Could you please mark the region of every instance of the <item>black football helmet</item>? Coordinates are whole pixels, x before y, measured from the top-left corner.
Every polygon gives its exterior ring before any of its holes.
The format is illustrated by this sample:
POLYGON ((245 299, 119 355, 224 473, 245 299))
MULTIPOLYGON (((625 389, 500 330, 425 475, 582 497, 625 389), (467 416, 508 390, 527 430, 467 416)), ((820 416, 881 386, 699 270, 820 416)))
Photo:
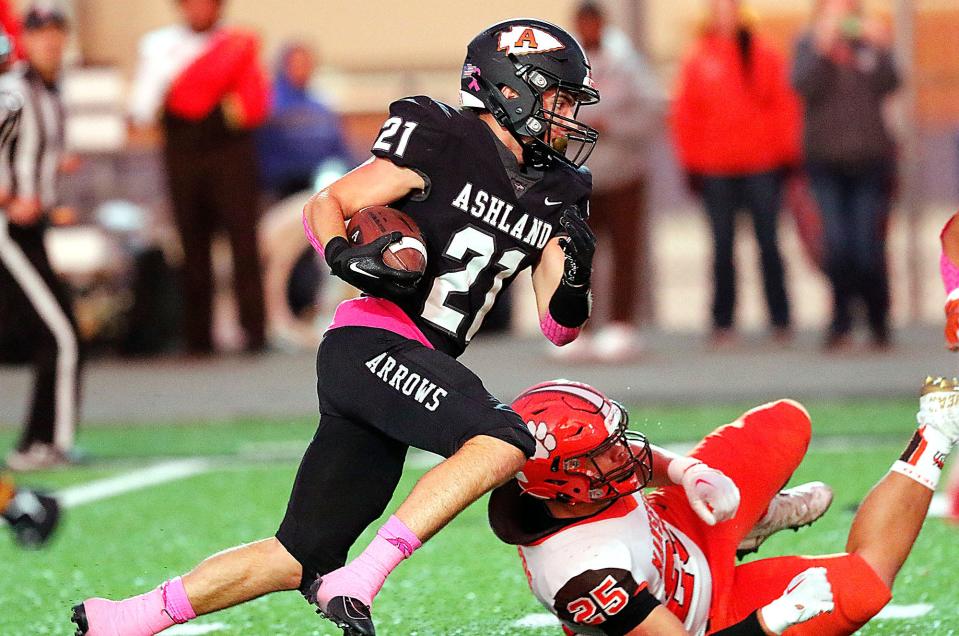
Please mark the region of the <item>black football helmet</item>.
POLYGON ((586 161, 598 138, 598 131, 575 119, 579 106, 597 103, 600 97, 592 82, 589 63, 581 45, 565 30, 550 23, 534 19, 513 19, 498 23, 484 30, 469 43, 461 79, 461 103, 464 107, 485 109, 516 138, 523 148, 525 163, 542 168, 556 160, 578 168, 586 161), (574 99, 573 117, 566 117, 555 112, 561 93, 574 99), (518 95, 508 100, 500 90, 506 85, 518 95), (544 94, 551 89, 556 89, 549 103, 544 103, 544 94))

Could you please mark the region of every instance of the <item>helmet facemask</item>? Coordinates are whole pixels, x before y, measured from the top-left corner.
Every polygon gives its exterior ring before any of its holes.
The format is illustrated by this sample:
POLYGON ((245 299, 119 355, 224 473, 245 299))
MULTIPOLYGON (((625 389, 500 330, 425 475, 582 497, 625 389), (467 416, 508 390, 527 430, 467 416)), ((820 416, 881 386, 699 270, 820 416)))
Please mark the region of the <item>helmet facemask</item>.
MULTIPOLYGON (((575 168, 582 166, 588 158, 599 137, 598 131, 576 119, 580 106, 598 103, 600 94, 593 88, 582 84, 570 83, 543 69, 529 64, 522 64, 515 55, 508 55, 515 69, 515 79, 506 84, 516 96, 509 98, 502 94, 503 86, 486 86, 496 105, 491 111, 498 122, 510 132, 524 150, 524 163, 541 170, 555 159, 575 168), (562 115, 557 110, 562 99, 572 99, 573 111, 571 117, 562 115), (550 98, 545 95, 553 90, 550 98)), ((473 75, 480 83, 489 84, 478 72, 473 75)))
MULTIPOLYGON (((646 486, 652 476, 652 453, 647 439, 641 433, 628 431, 628 413, 619 403, 611 401, 614 407, 619 410, 620 416, 616 431, 607 438, 603 443, 587 452, 564 458, 563 469, 566 473, 585 476, 590 481, 587 496, 590 502, 598 502, 616 499, 637 492, 646 486)), ((559 497, 558 501, 563 501, 564 497, 559 497)))
POLYGON ((548 157, 554 157, 577 168, 585 163, 598 140, 599 132, 576 118, 581 107, 599 102, 599 94, 595 89, 579 84, 570 84, 541 69, 532 68, 523 75, 536 95, 536 107, 525 123, 525 130, 531 133, 527 139, 516 138, 531 155, 531 162, 535 165, 545 163, 548 157), (571 117, 559 114, 561 100, 570 100, 573 104, 571 117))

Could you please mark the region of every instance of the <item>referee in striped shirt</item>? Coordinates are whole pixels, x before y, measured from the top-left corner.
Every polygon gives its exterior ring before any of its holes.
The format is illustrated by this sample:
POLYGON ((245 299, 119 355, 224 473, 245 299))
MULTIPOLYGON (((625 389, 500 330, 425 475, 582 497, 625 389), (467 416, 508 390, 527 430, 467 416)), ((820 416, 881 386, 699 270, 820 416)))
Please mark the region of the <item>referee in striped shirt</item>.
POLYGON ((0 362, 31 363, 36 376, 31 411, 16 449, 6 457, 7 467, 13 470, 34 470, 68 462, 76 431, 80 360, 76 324, 67 290, 52 269, 44 245, 49 212, 57 203, 57 177, 64 159, 64 110, 57 86, 68 29, 66 17, 59 9, 36 5, 25 15, 23 33, 26 61, 0 78, 0 93, 8 100, 20 100, 19 125, 0 154, 0 362))

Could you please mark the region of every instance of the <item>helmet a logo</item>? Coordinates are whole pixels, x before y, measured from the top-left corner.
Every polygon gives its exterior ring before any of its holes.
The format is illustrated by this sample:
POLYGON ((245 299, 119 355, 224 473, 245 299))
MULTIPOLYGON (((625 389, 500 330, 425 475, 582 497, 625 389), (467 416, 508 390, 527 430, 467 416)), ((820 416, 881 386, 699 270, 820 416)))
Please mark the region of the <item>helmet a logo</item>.
POLYGON ((536 444, 536 449, 534 454, 531 459, 546 459, 557 446, 556 438, 549 432, 545 422, 537 423, 533 421, 527 421, 527 428, 534 437, 536 444))
POLYGON ((565 45, 554 36, 544 30, 533 27, 523 26, 514 26, 509 29, 498 34, 498 46, 496 50, 510 54, 521 55, 535 53, 541 53, 564 49, 565 45))

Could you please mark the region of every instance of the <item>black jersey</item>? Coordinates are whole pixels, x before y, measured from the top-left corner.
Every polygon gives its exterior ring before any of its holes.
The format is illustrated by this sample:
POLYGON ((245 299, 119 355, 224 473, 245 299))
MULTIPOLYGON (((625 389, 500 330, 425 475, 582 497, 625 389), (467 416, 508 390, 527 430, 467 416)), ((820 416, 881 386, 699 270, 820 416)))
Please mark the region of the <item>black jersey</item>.
POLYGON ((421 95, 396 101, 371 150, 374 155, 422 174, 427 188, 390 204, 411 216, 421 229, 427 245, 427 268, 413 295, 391 300, 400 306, 436 348, 455 357, 461 354, 504 288, 524 269, 536 265, 547 242, 560 232, 559 215, 567 205, 576 204, 585 209, 591 189, 591 177, 587 170, 556 164, 540 174, 521 171, 514 158, 484 122, 470 111, 460 111, 421 95))

